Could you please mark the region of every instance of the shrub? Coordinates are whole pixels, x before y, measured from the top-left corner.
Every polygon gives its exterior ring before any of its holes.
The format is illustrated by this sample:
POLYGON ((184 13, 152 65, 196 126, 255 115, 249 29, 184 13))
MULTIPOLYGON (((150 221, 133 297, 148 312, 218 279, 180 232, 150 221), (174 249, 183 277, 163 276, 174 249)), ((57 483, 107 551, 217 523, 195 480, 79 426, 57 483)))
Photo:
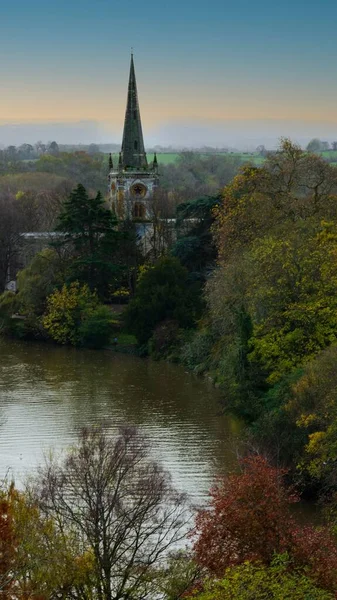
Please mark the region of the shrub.
POLYGON ((76 346, 81 344, 82 340, 82 336, 80 329, 85 318, 89 316, 90 312, 97 308, 98 304, 98 300, 96 294, 91 292, 87 284, 81 286, 78 282, 73 282, 69 286, 64 285, 61 290, 56 291, 47 298, 47 310, 42 320, 43 325, 50 337, 55 341, 61 344, 70 344, 76 346))
POLYGON ((283 600, 287 599, 296 600, 333 600, 334 595, 316 586, 314 582, 300 571, 294 573, 288 572, 287 555, 276 555, 270 567, 257 563, 246 562, 242 565, 228 569, 222 579, 208 581, 201 593, 193 595, 193 600, 283 600))
POLYGON ((112 323, 110 310, 105 305, 99 305, 95 309, 83 312, 83 321, 79 328, 80 344, 86 347, 93 348, 101 348, 109 344, 112 331, 112 323))
POLYGON ((178 342, 179 338, 179 326, 176 320, 164 320, 163 322, 159 323, 155 329, 153 334, 149 342, 149 349, 150 353, 154 358, 158 357, 165 357, 169 355, 171 351, 173 351, 178 342))

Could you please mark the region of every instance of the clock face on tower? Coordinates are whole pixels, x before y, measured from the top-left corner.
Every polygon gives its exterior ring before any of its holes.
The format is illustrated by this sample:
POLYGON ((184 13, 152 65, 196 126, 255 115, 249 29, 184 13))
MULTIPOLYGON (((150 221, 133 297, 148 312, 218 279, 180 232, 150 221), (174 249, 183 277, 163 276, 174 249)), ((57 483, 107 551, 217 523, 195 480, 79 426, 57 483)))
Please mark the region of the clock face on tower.
POLYGON ((145 197, 146 193, 147 193, 147 189, 145 185, 141 183, 135 183, 131 188, 131 190, 130 190, 133 197, 137 198, 141 198, 145 197))

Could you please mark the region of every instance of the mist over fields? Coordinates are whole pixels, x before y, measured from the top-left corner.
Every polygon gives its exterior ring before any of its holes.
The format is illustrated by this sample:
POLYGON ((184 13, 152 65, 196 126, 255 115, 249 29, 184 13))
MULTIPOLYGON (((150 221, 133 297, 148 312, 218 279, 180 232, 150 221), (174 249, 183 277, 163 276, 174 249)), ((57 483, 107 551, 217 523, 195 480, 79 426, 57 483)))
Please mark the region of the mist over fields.
MULTIPOLYGON (((269 150, 276 147, 281 137, 288 137, 304 147, 314 136, 330 142, 337 140, 337 123, 326 121, 310 121, 266 119, 260 120, 214 120, 210 119, 198 120, 189 120, 183 119, 164 123, 154 126, 145 122, 143 128, 145 143, 148 148, 156 145, 165 146, 172 146, 178 148, 189 148, 205 146, 236 148, 240 150, 250 150, 261 144, 265 145, 269 150)), ((55 139, 59 144, 120 143, 122 135, 122 127, 113 129, 110 123, 91 120, 81 120, 77 122, 40 122, 12 123, 0 122, 0 147, 25 143, 34 144, 38 139, 45 143, 55 139)))

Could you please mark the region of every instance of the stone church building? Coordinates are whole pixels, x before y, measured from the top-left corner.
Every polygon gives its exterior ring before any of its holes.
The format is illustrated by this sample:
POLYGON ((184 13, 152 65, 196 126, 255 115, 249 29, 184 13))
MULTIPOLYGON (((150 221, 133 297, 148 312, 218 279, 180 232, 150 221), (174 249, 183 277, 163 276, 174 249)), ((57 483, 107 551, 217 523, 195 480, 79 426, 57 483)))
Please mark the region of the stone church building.
POLYGON ((123 137, 118 164, 115 169, 110 154, 109 165, 109 194, 111 206, 119 220, 131 219, 142 220, 150 220, 152 215, 152 200, 154 191, 158 185, 158 166, 156 153, 152 164, 148 164, 144 145, 134 65, 133 54, 131 54, 131 59, 123 137))

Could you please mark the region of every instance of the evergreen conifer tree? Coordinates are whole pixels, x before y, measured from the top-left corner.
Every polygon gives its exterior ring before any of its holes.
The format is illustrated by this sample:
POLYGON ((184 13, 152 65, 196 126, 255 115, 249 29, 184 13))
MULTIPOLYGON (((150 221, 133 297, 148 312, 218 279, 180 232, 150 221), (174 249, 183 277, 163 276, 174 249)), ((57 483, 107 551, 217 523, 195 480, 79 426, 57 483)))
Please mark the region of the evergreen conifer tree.
POLYGON ((122 234, 116 229, 117 222, 112 212, 106 207, 100 191, 94 198, 90 198, 84 186, 79 184, 64 204, 63 209, 59 217, 56 231, 62 234, 62 238, 58 240, 57 245, 62 246, 69 246, 73 254, 69 272, 69 279, 87 283, 92 290, 96 289, 100 297, 107 297, 109 284, 118 276, 122 269, 121 265, 114 260, 122 234))

